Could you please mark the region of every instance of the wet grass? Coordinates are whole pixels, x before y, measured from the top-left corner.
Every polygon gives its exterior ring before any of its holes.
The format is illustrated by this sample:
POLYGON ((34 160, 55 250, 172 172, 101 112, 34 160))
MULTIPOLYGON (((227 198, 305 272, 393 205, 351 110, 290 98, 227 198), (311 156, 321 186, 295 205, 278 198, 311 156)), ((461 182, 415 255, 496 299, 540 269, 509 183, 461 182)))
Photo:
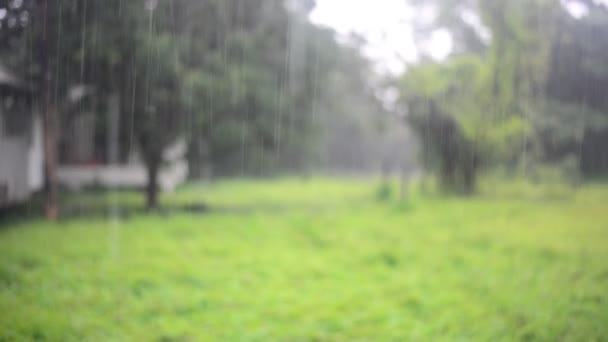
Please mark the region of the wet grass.
MULTIPOLYGON (((574 193, 543 197, 539 191, 516 194, 511 186, 507 196, 493 191, 469 199, 411 196, 407 205, 390 198, 390 192, 379 201, 376 182, 317 179, 313 180, 235 181, 188 186, 164 197, 165 204, 185 206, 203 203, 211 209, 202 213, 174 212, 164 215, 133 214, 127 217, 65 219, 56 225, 38 221, 14 223, 0 231, 0 340, 156 340, 160 341, 237 340, 340 340, 568 340, 587 341, 608 339, 608 187, 601 185, 587 186, 574 193)), ((84 194, 67 200, 85 204, 105 203, 118 208, 142 205, 140 195, 128 193, 84 194)))

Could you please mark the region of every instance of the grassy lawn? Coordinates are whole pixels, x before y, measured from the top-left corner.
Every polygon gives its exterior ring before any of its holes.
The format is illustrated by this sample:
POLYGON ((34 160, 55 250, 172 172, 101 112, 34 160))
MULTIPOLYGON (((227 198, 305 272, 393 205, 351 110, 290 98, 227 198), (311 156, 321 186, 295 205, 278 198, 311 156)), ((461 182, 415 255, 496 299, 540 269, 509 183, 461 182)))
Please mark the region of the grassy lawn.
MULTIPOLYGON (((124 218, 74 218, 55 224, 25 221, 0 230, 0 340, 78 340, 193 341, 206 340, 287 341, 418 340, 568 340, 579 341, 608 340, 608 186, 587 186, 569 196, 518 195, 495 192, 466 199, 413 196, 407 205, 376 199, 375 181, 293 180, 273 181, 235 181, 189 186, 163 199, 170 204, 208 203, 211 210, 201 213, 134 214, 124 218)), ((80 203, 105 201, 120 208, 144 202, 137 194, 80 196, 80 203)))

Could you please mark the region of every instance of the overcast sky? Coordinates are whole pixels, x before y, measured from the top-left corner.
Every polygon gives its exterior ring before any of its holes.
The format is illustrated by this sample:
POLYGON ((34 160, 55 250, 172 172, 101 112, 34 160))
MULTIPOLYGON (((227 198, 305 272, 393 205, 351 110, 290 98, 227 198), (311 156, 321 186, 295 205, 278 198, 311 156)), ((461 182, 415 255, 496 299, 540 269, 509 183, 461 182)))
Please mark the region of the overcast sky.
MULTIPOLYGON (((405 0, 317 0, 317 5, 311 14, 311 19, 314 23, 331 27, 341 34, 357 33, 366 38, 369 43, 364 50, 365 55, 378 62, 379 68, 392 73, 399 73, 403 71, 406 62, 415 62, 418 57, 418 51, 412 33, 412 20, 413 12, 412 8, 408 7, 405 0)), ((452 41, 449 32, 440 29, 432 35, 430 44, 428 48, 430 54, 436 59, 440 60, 445 58, 452 49, 452 41)))
MULTIPOLYGON (((425 12, 415 11, 409 7, 406 0, 317 0, 317 5, 310 17, 314 23, 330 27, 340 34, 345 35, 356 33, 364 37, 369 43, 364 49, 363 54, 375 61, 379 70, 393 74, 400 74, 405 68, 405 64, 409 62, 415 62, 419 54, 412 32, 412 26, 413 16, 424 16, 425 12)), ((433 33, 425 49, 435 60, 444 60, 452 50, 452 39, 450 33, 446 30, 438 30, 433 33)), ((560 0, 574 17, 581 17, 588 14, 587 8, 574 0, 560 0)), ((608 0, 593 0, 598 3, 608 4, 608 0)), ((473 25, 477 27, 481 23, 477 20, 473 25)), ((488 32, 483 32, 483 26, 479 34, 483 35, 488 32)), ((427 14, 432 17, 431 13, 427 14)))

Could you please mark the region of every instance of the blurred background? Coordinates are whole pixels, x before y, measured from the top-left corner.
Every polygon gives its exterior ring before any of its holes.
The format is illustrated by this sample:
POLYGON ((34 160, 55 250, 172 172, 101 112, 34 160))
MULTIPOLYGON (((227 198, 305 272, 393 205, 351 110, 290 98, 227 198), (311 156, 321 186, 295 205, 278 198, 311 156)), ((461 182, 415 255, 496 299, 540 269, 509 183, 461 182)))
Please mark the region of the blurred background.
POLYGON ((601 0, 0 0, 0 339, 13 340, 461 340, 603 340, 608 338, 608 185, 608 2, 601 0))

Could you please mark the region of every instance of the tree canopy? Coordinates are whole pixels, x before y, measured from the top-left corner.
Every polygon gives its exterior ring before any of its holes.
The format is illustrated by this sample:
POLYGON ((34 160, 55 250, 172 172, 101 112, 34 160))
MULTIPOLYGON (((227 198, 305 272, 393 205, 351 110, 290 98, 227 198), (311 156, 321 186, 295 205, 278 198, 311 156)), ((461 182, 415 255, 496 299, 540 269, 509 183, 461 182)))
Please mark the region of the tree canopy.
MULTIPOLYGON (((497 1, 437 0, 424 3, 435 8, 435 20, 422 26, 422 33, 445 27, 452 33, 455 49, 445 62, 427 60, 411 67, 402 79, 401 86, 404 103, 410 110, 409 120, 426 143, 424 153, 429 170, 436 170, 446 188, 452 188, 454 175, 468 170, 475 175, 480 167, 502 165, 515 170, 519 165, 526 174, 533 174, 536 166, 544 164, 558 165, 576 163, 575 168, 587 175, 598 175, 606 172, 606 155, 596 147, 606 143, 606 122, 608 110, 605 104, 606 74, 603 60, 608 53, 606 41, 608 26, 608 7, 592 1, 578 2, 588 10, 588 14, 575 19, 563 3, 552 1, 497 1), (459 157, 464 153, 470 157, 459 157)), ((475 185, 464 181, 466 193, 472 191, 475 185)))

